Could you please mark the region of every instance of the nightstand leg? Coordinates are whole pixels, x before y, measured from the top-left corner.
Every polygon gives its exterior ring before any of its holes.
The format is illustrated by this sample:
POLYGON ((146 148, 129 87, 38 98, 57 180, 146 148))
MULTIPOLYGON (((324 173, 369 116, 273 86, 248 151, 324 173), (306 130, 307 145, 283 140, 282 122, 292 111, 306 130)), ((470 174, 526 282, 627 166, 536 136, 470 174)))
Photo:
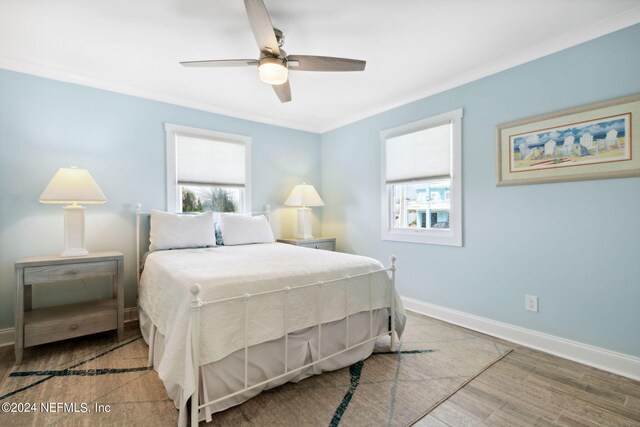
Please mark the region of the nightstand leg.
MULTIPOLYGON (((16 364, 21 364, 22 362, 24 341, 24 308, 25 310, 24 297, 23 272, 23 268, 16 268, 16 295, 15 318, 15 337, 14 341, 16 364)), ((29 306, 31 305, 29 301, 29 306)))
POLYGON ((116 287, 117 305, 117 318, 118 340, 123 340, 124 336, 124 275, 123 262, 118 260, 117 275, 116 287))

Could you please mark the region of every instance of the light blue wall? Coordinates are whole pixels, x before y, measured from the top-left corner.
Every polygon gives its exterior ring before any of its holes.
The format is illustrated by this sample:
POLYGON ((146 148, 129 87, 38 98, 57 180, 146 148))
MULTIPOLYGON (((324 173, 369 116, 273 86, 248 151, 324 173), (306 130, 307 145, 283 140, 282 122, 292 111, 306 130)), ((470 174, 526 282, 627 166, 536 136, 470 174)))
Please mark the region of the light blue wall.
MULTIPOLYGON (((266 203, 276 209, 274 229, 290 235, 289 208, 278 209, 295 184, 305 181, 320 186, 320 135, 248 121, 4 70, 0 70, 0 329, 13 326, 15 289, 14 262, 24 256, 56 254, 63 248, 63 216, 61 206, 40 204, 37 199, 59 166, 75 165, 89 169, 108 199, 108 204, 88 206, 86 213, 87 248, 91 251, 118 250, 125 253, 126 307, 135 305, 135 242, 133 204, 142 203, 145 209, 165 209, 166 199, 164 122, 252 136, 252 202, 254 209, 262 209, 266 203)), ((92 298, 108 294, 108 286, 101 283, 73 284, 41 286, 33 292, 36 305, 47 305, 92 298)), ((315 233, 320 234, 320 223, 317 217, 315 233)))
MULTIPOLYGON (((505 122, 625 95, 640 92, 640 24, 632 27, 457 88, 409 104, 324 134, 322 140, 323 231, 325 235, 337 236, 339 250, 371 256, 387 263, 391 253, 398 256, 398 288, 402 295, 423 301, 635 356, 640 356, 640 178, 630 178, 496 188, 495 126, 505 122), (380 241, 380 131, 460 107, 464 108, 463 129, 463 184, 464 248, 380 241), (524 294, 538 295, 540 313, 524 311, 524 294)), ((633 135, 640 135, 640 123, 634 123, 633 135)))

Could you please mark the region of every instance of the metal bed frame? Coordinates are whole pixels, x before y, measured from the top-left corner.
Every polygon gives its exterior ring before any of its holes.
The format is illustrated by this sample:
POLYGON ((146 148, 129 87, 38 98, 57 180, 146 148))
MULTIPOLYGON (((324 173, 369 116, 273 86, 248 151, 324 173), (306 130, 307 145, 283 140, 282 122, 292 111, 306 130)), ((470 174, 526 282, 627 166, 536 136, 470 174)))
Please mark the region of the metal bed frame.
MULTIPOLYGON (((198 426, 199 420, 198 414, 199 410, 227 399, 265 385, 270 382, 296 373, 360 346, 390 334, 390 347, 393 352, 396 348, 396 328, 395 285, 396 257, 391 255, 391 263, 389 267, 370 272, 323 281, 295 286, 289 286, 279 289, 251 294, 247 293, 236 297, 207 301, 200 298, 201 286, 196 283, 191 286, 190 291, 192 296, 190 305, 191 315, 191 349, 195 388, 190 399, 191 403, 190 414, 192 427, 198 426), (288 303, 289 293, 293 290, 305 288, 316 288, 320 291, 325 284, 343 281, 349 282, 353 278, 372 275, 386 271, 390 276, 389 297, 390 321, 389 330, 377 335, 373 335, 373 308, 371 294, 371 280, 368 287, 369 305, 369 338, 355 344, 349 345, 349 314, 346 318, 346 333, 345 348, 328 355, 322 355, 322 318, 318 319, 318 344, 319 356, 317 360, 294 369, 289 369, 288 362, 288 334, 287 323, 289 310, 288 303), (200 404, 199 400, 200 376, 200 311, 204 308, 239 300, 244 300, 243 318, 245 335, 244 352, 244 385, 242 389, 208 402, 200 404), (260 382, 249 386, 248 381, 248 357, 249 345, 247 340, 248 334, 249 313, 248 304, 252 297, 264 296, 269 294, 282 294, 284 306, 284 346, 283 350, 284 366, 283 373, 260 382)), ((142 212, 138 204, 136 214, 137 281, 139 286, 141 271, 141 217, 148 214, 142 212)), ((149 345, 148 365, 153 367, 153 356, 156 326, 151 322, 149 345)), ((267 205, 265 211, 241 213, 251 215, 264 213, 269 221, 270 209, 267 205)), ((322 310, 321 298, 318 298, 318 313, 322 310)), ((348 293, 345 292, 345 308, 348 304, 348 293)))

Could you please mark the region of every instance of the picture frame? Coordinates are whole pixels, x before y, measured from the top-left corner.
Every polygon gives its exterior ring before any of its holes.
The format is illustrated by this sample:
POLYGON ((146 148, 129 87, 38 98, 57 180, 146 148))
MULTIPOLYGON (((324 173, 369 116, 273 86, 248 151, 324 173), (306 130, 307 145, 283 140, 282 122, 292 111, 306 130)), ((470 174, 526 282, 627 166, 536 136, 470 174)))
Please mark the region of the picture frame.
POLYGON ((638 135, 640 123, 640 93, 501 124, 496 127, 497 139, 497 186, 550 183, 556 182, 631 177, 640 176, 640 139, 638 135))

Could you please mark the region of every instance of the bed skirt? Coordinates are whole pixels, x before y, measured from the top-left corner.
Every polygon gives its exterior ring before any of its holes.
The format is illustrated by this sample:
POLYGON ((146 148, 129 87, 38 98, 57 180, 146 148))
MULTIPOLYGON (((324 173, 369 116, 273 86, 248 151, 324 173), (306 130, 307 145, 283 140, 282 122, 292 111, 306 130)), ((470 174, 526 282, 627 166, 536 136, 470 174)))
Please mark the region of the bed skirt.
MULTIPOLYGON (((369 338, 370 320, 374 337, 388 329, 389 310, 385 307, 373 311, 371 319, 368 311, 352 314, 349 318, 323 324, 322 329, 322 354, 318 347, 319 342, 318 327, 314 326, 290 333, 287 340, 288 352, 288 370, 292 370, 320 359, 345 348, 346 330, 347 324, 349 328, 349 346, 369 338)), ((263 391, 291 381, 296 382, 314 375, 347 367, 371 355, 375 342, 369 342, 303 370, 243 393, 209 406, 199 411, 199 421, 212 421, 212 414, 244 402, 263 391)), ((244 388, 244 350, 241 349, 220 360, 201 366, 199 402, 211 401, 244 388)), ((249 347, 248 368, 248 382, 250 386, 284 373, 284 352, 285 338, 278 339, 262 343, 249 347)), ((164 354, 164 336, 155 328, 154 352, 153 365, 156 370, 164 354)), ((151 321, 144 311, 138 306, 140 328, 145 342, 150 343, 151 321)), ((181 387, 173 382, 163 380, 165 388, 178 410, 180 406, 181 387)))

